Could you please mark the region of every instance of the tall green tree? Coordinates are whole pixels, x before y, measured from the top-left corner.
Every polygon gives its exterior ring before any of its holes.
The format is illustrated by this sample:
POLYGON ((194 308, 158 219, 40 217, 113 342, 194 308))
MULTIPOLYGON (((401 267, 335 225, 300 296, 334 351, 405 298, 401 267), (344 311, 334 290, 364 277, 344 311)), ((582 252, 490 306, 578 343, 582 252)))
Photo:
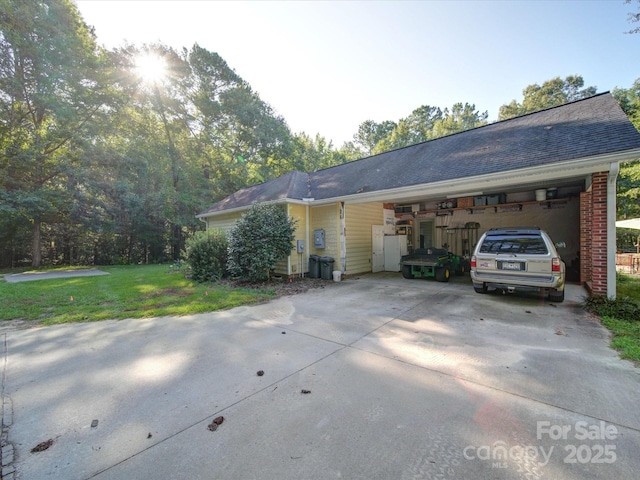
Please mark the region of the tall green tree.
POLYGON ((422 106, 416 109, 407 117, 400 120, 392 131, 378 142, 373 150, 373 153, 380 153, 430 140, 486 124, 488 112, 481 112, 477 110, 474 104, 464 103, 457 103, 452 106, 451 110, 427 105, 422 106))
POLYGON ((353 137, 353 143, 360 148, 364 156, 372 154, 376 146, 380 141, 388 136, 398 125, 392 121, 385 121, 378 123, 372 120, 366 120, 360 124, 357 132, 353 137))
POLYGON ((510 103, 501 106, 499 112, 499 120, 503 120, 545 109, 560 105, 569 102, 593 96, 597 93, 597 88, 594 86, 584 88, 584 80, 582 76, 578 75, 571 75, 562 80, 559 76, 546 81, 541 85, 535 84, 527 86, 523 91, 523 99, 521 103, 513 99, 510 103))
POLYGON ((41 265, 41 232, 43 222, 54 222, 62 213, 68 203, 65 176, 81 168, 82 158, 81 145, 87 131, 92 128, 92 121, 105 106, 106 96, 101 90, 100 75, 103 71, 100 62, 100 56, 93 34, 81 18, 74 4, 67 0, 0 0, 0 187, 5 207, 17 222, 30 222, 32 229, 32 266, 41 265))
POLYGON ((344 163, 362 156, 360 149, 355 157, 345 149, 336 150, 333 146, 332 142, 328 141, 318 133, 314 139, 303 132, 293 136, 293 150, 292 157, 294 161, 291 169, 295 169, 306 172, 312 172, 344 163))
POLYGON ((476 109, 475 104, 463 103, 457 103, 453 105, 451 110, 445 109, 441 117, 435 120, 430 134, 430 138, 438 138, 444 136, 478 127, 487 124, 488 112, 480 112, 476 109))
MULTIPOLYGON (((623 164, 621 167, 617 183, 617 215, 619 219, 635 218, 640 217, 640 160, 623 164)), ((635 81, 631 87, 627 89, 621 88, 615 88, 611 93, 637 129, 640 131, 640 78, 635 81)))

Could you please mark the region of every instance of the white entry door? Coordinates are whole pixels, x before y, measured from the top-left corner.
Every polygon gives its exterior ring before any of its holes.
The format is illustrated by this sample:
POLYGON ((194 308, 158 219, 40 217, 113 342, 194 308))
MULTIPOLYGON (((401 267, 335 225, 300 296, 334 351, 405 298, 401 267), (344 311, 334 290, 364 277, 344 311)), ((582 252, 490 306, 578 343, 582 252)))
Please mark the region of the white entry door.
POLYGON ((372 272, 377 272, 384 271, 385 262, 384 251, 384 225, 372 225, 372 272))

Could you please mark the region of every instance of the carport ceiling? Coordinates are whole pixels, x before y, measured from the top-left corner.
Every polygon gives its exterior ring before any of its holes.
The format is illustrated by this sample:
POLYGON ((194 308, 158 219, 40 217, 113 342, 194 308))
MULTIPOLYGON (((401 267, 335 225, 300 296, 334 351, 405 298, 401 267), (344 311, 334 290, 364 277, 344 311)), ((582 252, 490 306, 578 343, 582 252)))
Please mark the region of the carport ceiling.
POLYGON ((585 176, 577 178, 564 179, 560 182, 546 181, 540 181, 529 183, 524 182, 517 184, 507 186, 503 189, 481 190, 473 191, 467 188, 465 191, 457 191, 451 190, 451 193, 444 196, 442 194, 434 195, 430 195, 428 186, 427 185, 422 193, 417 193, 414 197, 398 199, 391 198, 385 199, 385 202, 401 204, 407 204, 416 203, 433 200, 442 200, 446 197, 453 198, 471 196, 467 194, 478 195, 486 195, 502 193, 516 193, 530 191, 542 188, 578 188, 583 189, 585 182, 585 176))

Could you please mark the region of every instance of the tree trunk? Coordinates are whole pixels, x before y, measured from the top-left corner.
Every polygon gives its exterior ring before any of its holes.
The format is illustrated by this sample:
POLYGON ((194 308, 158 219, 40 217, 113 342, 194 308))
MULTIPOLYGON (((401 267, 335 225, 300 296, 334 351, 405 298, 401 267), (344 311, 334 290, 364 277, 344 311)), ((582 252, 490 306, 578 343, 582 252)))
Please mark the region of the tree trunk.
POLYGON ((32 266, 36 268, 40 268, 42 259, 41 254, 41 223, 40 219, 36 218, 34 220, 33 234, 32 247, 32 266))

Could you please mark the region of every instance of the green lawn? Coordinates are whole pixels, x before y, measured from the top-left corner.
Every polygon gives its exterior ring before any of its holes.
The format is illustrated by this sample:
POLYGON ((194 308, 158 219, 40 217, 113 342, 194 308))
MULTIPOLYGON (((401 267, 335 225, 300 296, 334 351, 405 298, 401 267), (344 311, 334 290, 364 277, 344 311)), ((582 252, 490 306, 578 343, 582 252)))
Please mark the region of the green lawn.
POLYGON ((621 358, 629 359, 640 366, 640 277, 622 274, 617 274, 617 299, 601 306, 593 311, 601 315, 602 322, 613 334, 611 346, 620 352, 621 358))
POLYGON ((273 293, 266 290, 242 289, 210 284, 199 284, 185 278, 182 272, 170 272, 168 266, 147 265, 143 266, 124 266, 98 267, 110 275, 42 280, 17 283, 10 283, 0 280, 0 319, 36 321, 44 325, 74 322, 165 316, 177 316, 208 312, 259 302, 273 297, 273 293))

